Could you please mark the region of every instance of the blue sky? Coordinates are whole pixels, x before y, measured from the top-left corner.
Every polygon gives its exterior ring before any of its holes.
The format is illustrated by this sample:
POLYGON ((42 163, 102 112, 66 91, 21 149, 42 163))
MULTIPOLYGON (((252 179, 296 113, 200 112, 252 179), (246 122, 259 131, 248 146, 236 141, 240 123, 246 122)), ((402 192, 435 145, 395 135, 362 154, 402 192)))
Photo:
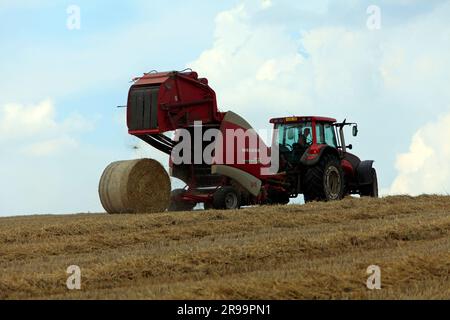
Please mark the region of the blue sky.
POLYGON ((450 94, 448 90, 450 67, 447 56, 450 51, 449 1, 388 0, 378 1, 307 1, 297 2, 281 0, 189 1, 52 1, 40 0, 20 1, 0 0, 0 149, 0 215, 90 212, 102 211, 97 194, 97 183, 102 170, 111 161, 148 156, 167 162, 165 158, 127 135, 123 110, 114 107, 125 103, 130 79, 149 70, 180 70, 191 66, 209 79, 218 96, 220 108, 240 113, 258 128, 269 128, 269 117, 296 114, 316 114, 360 122, 360 136, 352 141, 356 153, 363 158, 376 160, 382 189, 385 194, 404 193, 450 193, 450 146, 446 140, 450 135, 450 94), (366 25, 368 5, 377 5, 381 11, 381 30, 369 30, 366 25), (71 30, 66 27, 68 5, 77 5, 81 10, 81 30, 71 30), (138 143, 142 148, 135 152, 131 147, 138 143))

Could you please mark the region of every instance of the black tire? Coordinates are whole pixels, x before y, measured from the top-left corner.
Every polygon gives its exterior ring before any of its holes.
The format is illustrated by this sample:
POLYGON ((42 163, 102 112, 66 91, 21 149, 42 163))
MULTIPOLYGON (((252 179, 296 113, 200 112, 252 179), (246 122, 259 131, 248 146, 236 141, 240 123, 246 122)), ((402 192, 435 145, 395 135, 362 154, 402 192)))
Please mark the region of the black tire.
POLYGON ((329 201, 340 200, 344 197, 345 191, 345 180, 343 170, 339 160, 335 156, 328 154, 322 156, 322 159, 314 166, 307 168, 304 178, 304 194, 305 202, 318 201, 329 201))
POLYGON ((192 211, 195 206, 193 203, 179 200, 179 197, 185 193, 186 191, 183 189, 176 189, 171 192, 171 201, 169 206, 168 211, 172 212, 187 211, 192 211))
POLYGON ((377 198, 379 197, 378 188, 378 184, 377 173, 375 169, 372 169, 372 183, 368 185, 360 187, 360 196, 365 197, 370 197, 377 198))
POLYGON ((230 186, 225 186, 227 187, 222 187, 214 193, 213 200, 213 208, 215 209, 236 210, 240 208, 241 204, 241 196, 239 192, 234 188, 230 186))

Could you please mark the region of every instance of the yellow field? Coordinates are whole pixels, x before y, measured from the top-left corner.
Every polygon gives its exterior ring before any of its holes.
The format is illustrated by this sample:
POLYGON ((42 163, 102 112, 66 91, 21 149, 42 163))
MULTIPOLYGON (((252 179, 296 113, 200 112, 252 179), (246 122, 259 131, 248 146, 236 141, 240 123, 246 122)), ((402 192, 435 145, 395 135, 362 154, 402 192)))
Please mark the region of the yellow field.
POLYGON ((381 199, 362 199, 350 198, 340 202, 285 206, 250 208, 232 212, 222 211, 203 211, 146 215, 108 215, 38 216, 0 219, 0 299, 58 299, 62 298, 113 299, 355 299, 450 299, 450 197, 424 196, 418 198, 404 197, 392 197, 381 199), (82 288, 78 291, 69 291, 66 286, 67 267, 71 265, 79 265, 82 273, 82 288), (366 289, 368 265, 378 265, 381 269, 382 289, 373 291, 366 289))

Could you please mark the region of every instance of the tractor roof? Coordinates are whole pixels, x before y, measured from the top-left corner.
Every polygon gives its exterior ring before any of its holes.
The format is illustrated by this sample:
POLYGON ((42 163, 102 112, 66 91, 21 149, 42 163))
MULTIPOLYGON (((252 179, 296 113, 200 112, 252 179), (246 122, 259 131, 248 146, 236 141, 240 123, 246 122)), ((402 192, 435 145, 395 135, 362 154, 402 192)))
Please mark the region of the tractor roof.
POLYGON ((337 123, 336 119, 332 118, 316 116, 293 116, 291 117, 275 118, 270 120, 270 123, 297 123, 314 121, 318 122, 337 123))

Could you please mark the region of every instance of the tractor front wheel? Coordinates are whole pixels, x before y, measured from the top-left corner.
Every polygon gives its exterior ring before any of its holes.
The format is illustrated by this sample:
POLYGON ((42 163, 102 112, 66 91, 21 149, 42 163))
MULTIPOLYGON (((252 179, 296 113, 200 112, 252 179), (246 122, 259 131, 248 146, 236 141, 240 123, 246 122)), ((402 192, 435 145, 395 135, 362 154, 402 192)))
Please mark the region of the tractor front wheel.
POLYGON ((343 170, 338 159, 331 155, 324 155, 317 165, 307 168, 304 179, 304 192, 305 202, 318 201, 328 201, 339 200, 344 197, 345 189, 345 180, 343 170))

